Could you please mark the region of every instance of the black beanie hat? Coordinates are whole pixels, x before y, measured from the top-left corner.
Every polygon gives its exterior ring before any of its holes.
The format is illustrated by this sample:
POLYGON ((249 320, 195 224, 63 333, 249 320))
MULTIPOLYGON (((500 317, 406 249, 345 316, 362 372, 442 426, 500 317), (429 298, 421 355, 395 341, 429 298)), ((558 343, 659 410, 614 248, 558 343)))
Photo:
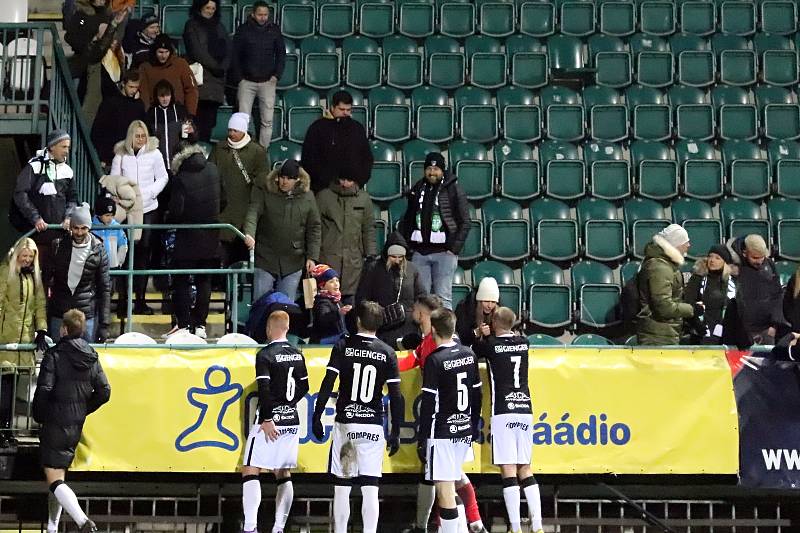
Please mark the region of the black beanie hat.
POLYGON ((104 194, 97 197, 94 206, 94 211, 96 216, 99 217, 105 214, 115 214, 116 210, 116 204, 112 198, 104 194))
POLYGON ((287 159, 283 164, 279 172, 279 176, 282 176, 290 178, 298 178, 300 169, 300 165, 296 160, 292 159, 287 159))
POLYGON ((432 166, 440 168, 443 172, 446 171, 446 163, 444 158, 442 154, 438 152, 431 152, 426 155, 424 166, 426 168, 432 166))
POLYGON ((726 264, 732 263, 732 258, 730 252, 727 247, 723 244, 716 244, 709 249, 708 254, 714 253, 720 256, 724 260, 726 264))

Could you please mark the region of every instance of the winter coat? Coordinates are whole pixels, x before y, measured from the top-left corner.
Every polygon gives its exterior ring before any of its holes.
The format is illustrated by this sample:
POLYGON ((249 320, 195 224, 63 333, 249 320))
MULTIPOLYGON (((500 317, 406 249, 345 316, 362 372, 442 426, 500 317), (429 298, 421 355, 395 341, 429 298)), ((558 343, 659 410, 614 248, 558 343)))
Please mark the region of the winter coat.
POLYGON ((355 181, 363 188, 370 178, 373 161, 373 157, 365 129, 359 122, 351 118, 334 118, 327 110, 323 117, 313 122, 307 131, 302 148, 302 165, 311 176, 312 190, 316 193, 323 190, 341 178, 347 178, 355 181))
POLYGON ((684 262, 683 254, 661 236, 655 235, 652 241, 645 246, 645 256, 638 278, 640 310, 635 323, 639 345, 675 345, 679 343, 684 319, 691 318, 694 313, 693 306, 683 301, 684 283, 680 267, 684 262))
POLYGON ((145 120, 145 110, 143 101, 139 98, 130 98, 120 92, 110 97, 104 98, 99 108, 91 130, 91 139, 96 148, 101 161, 106 164, 110 163, 114 156, 114 146, 117 142, 126 138, 128 126, 135 120, 145 120))
POLYGON ((252 17, 248 17, 246 21, 238 27, 234 37, 234 52, 232 60, 232 67, 231 80, 235 85, 242 79, 254 82, 264 82, 269 81, 271 77, 281 78, 285 65, 285 44, 278 25, 272 22, 268 22, 261 27, 252 17))
MULTIPOLYGON (((458 304, 454 312, 456 317, 456 332, 461 343, 465 346, 472 346, 477 340, 474 330, 478 327, 476 314, 477 310, 477 288, 475 288, 458 304)), ((503 303, 498 303, 499 307, 503 303)))
POLYGON ((314 305, 312 310, 313 320, 313 326, 310 338, 311 344, 334 344, 347 333, 344 317, 340 311, 341 305, 323 296, 317 295, 314 301, 314 305))
POLYGON ((798 282, 798 273, 796 272, 791 277, 784 291, 783 304, 783 312, 786 319, 791 325, 792 332, 800 332, 800 296, 796 298, 794 294, 796 285, 798 282))
MULTIPOLYGON (((35 337, 35 332, 41 330, 47 330, 46 297, 46 292, 41 281, 36 284, 33 273, 21 273, 8 282, 9 264, 7 260, 0 264, 0 343, 16 343, 23 344, 32 343, 35 337)), ((0 367, 8 364, 32 367, 35 363, 32 352, 9 351, 0 353, 0 367)))
MULTIPOLYGON (((702 258, 695 263, 692 274, 685 288, 684 301, 691 305, 697 302, 702 302, 705 308, 703 318, 707 331, 706 336, 712 336, 717 325, 721 325, 722 321, 729 299, 735 295, 735 285, 731 276, 731 267, 726 263, 721 271, 709 272, 707 258, 702 258)), ((693 339, 693 343, 703 340, 701 338, 693 339)))
POLYGON ((199 96, 198 87, 187 61, 173 53, 163 65, 155 58, 154 44, 151 48, 151 57, 149 61, 141 64, 139 68, 141 80, 140 93, 147 109, 158 104, 153 98, 153 89, 158 81, 165 79, 173 86, 175 93, 175 101, 185 105, 190 115, 196 115, 199 96))
MULTIPOLYGON (((120 223, 135 224, 143 224, 143 214, 142 199, 138 184, 135 177, 110 175, 100 177, 99 183, 112 197, 116 204, 116 211, 114 216, 114 220, 120 223)), ((133 233, 134 240, 137 241, 141 238, 142 229, 136 229, 133 233)))
POLYGON ((135 154, 127 147, 131 144, 127 141, 121 141, 116 144, 114 149, 115 155, 112 163, 111 174, 134 178, 137 182, 142 200, 143 213, 148 213, 158 208, 158 196, 166 186, 169 180, 162 156, 158 149, 158 139, 151 136, 145 145, 135 154))
POLYGON ((354 295, 357 289, 366 256, 373 256, 377 254, 374 224, 373 205, 368 193, 356 186, 346 190, 336 182, 317 194, 317 204, 322 225, 322 237, 319 261, 329 265, 340 274, 341 289, 342 295, 354 295))
POLYGON ((110 321, 110 308, 111 286, 108 260, 103 241, 90 233, 90 252, 85 262, 81 278, 73 293, 68 284, 68 275, 72 254, 72 240, 68 235, 53 241, 53 257, 47 273, 48 285, 51 289, 51 295, 48 304, 48 313, 50 317, 61 317, 67 310, 75 308, 83 312, 87 319, 95 318, 100 328, 108 328, 110 321))
POLYGON ((294 189, 289 193, 281 192, 278 186, 279 169, 272 170, 264 179, 257 178, 246 217, 244 233, 255 237, 255 267, 281 277, 304 269, 306 259, 318 260, 320 250, 321 228, 319 213, 314 196, 310 191, 310 178, 302 167, 294 189))
POLYGON ((141 33, 144 30, 143 23, 139 18, 135 20, 129 20, 126 26, 124 38, 122 42, 122 47, 126 55, 127 67, 130 70, 137 70, 140 65, 149 59, 150 50, 153 40, 148 38, 141 33))
POLYGON ((199 88, 199 100, 210 101, 223 104, 225 100, 225 72, 229 66, 232 53, 232 44, 230 38, 220 22, 219 15, 209 21, 198 16, 191 18, 186 22, 183 35, 183 40, 186 47, 186 60, 190 63, 199 62, 203 67, 203 83, 199 88), (213 47, 220 41, 225 42, 225 50, 214 51, 213 47), (217 58, 222 55, 222 59, 217 58))
POLYGON ((95 214, 92 220, 93 226, 104 226, 100 229, 92 229, 92 233, 99 237, 103 242, 109 262, 109 268, 111 269, 123 266, 128 249, 128 240, 125 230, 119 228, 119 224, 116 220, 112 219, 110 224, 106 226, 95 214))
MULTIPOLYGON (((93 38, 97 30, 91 35, 91 39, 82 50, 69 57, 67 62, 72 78, 80 78, 86 74, 89 66, 97 64, 101 62, 109 49, 116 35, 118 26, 112 19, 100 39, 94 40, 93 38)), ((85 35, 84 31, 81 36, 81 40, 85 35)))
POLYGON ((87 50, 98 31, 100 24, 111 22, 112 14, 106 6, 98 7, 94 6, 90 0, 77 0, 76 5, 76 10, 66 23, 64 39, 71 47, 75 55, 83 54, 87 50))
MULTIPOLYGON (((239 158, 247 174, 246 178, 235 161, 233 148, 226 141, 217 142, 209 158, 218 168, 221 177, 227 203, 220 216, 220 222, 231 224, 241 231, 244 226, 254 181, 258 180, 265 181, 270 168, 268 153, 259 143, 251 141, 238 151, 239 158)), ((231 241, 236 240, 235 235, 229 231, 222 231, 220 235, 222 241, 231 241)))
POLYGON ((32 227, 39 218, 52 224, 60 224, 66 219, 77 204, 77 194, 73 171, 67 163, 57 163, 51 159, 48 150, 40 150, 35 157, 31 159, 18 175, 14 193, 14 201, 21 215, 32 227), (42 187, 52 182, 56 194, 42 194, 42 187))
MULTIPOLYGON (((446 249, 456 255, 460 253, 470 229, 470 222, 467 197, 458 183, 457 179, 451 172, 447 172, 439 185, 439 212, 447 235, 445 245, 446 249)), ((404 216, 401 220, 399 229, 412 249, 416 251, 420 243, 411 242, 411 236, 414 229, 417 212, 420 210, 419 201, 420 194, 427 182, 424 177, 414 184, 408 194, 408 205, 404 216)))
POLYGON ((33 417, 42 427, 40 433, 40 450, 42 466, 66 469, 72 462, 86 417, 110 400, 111 389, 95 350, 80 337, 64 337, 57 344, 46 351, 41 366, 33 402, 33 417))
POLYGON ((166 168, 171 170, 171 161, 178 149, 182 139, 182 128, 183 124, 189 117, 188 113, 185 106, 178 103, 172 104, 167 107, 162 107, 156 103, 147 112, 145 121, 151 134, 157 138, 159 142, 159 151, 161 152, 166 168))
MULTIPOLYGON (((219 219, 220 207, 223 202, 220 176, 215 164, 207 161, 200 146, 194 143, 186 147, 173 158, 172 166, 177 172, 173 178, 169 209, 168 222, 176 224, 196 224, 217 223, 219 219)), ((192 261, 217 258, 218 254, 219 240, 219 230, 214 229, 202 230, 178 230, 176 234, 175 249, 172 257, 177 261, 192 261)))

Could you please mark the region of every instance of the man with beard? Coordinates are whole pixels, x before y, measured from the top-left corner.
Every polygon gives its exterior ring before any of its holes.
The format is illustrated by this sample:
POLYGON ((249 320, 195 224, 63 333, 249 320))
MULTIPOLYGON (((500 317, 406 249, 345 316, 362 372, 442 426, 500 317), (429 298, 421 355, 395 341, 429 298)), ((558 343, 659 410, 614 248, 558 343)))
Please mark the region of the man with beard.
POLYGON ((122 78, 122 88, 118 93, 104 99, 99 108, 91 130, 91 139, 95 146, 103 166, 109 167, 114 156, 114 145, 119 141, 125 139, 129 124, 136 120, 145 120, 145 110, 143 101, 139 97, 140 79, 138 71, 126 71, 122 78))

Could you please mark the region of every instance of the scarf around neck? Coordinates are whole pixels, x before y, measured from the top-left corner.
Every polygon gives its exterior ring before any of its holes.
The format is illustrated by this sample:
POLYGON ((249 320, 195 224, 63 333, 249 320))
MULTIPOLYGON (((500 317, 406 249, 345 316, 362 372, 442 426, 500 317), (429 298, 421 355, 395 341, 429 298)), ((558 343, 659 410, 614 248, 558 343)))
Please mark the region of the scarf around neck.
POLYGON ((229 147, 230 147, 236 150, 240 150, 244 148, 251 140, 249 133, 245 133, 244 137, 238 142, 233 142, 229 137, 227 140, 229 147))
POLYGON ((342 296, 340 291, 330 291, 322 289, 317 292, 320 297, 326 298, 338 304, 340 301, 342 296))

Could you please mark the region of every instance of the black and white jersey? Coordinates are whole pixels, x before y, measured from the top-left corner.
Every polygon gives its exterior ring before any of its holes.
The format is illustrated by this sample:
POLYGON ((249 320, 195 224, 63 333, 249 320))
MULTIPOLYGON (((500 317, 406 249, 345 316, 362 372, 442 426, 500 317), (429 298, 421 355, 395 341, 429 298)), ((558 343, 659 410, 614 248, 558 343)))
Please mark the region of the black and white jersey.
POLYGON ((271 412, 263 412, 263 399, 259 403, 259 419, 263 420, 271 418, 276 425, 286 426, 299 424, 296 405, 303 395, 297 391, 308 391, 307 385, 308 375, 304 358, 301 352, 286 341, 277 341, 269 344, 256 353, 256 380, 269 380, 269 397, 267 401, 271 404, 271 412))
POLYGON ((327 368, 339 375, 339 391, 336 406, 336 421, 342 423, 383 424, 383 384, 400 381, 396 352, 392 348, 375 337, 360 334, 345 337, 333 347, 327 368))
POLYGON ((531 403, 528 380, 528 357, 529 343, 524 336, 508 334, 499 337, 494 335, 473 345, 476 355, 487 360, 492 397, 491 401, 492 409, 492 415, 507 414, 531 414, 531 403))
POLYGON ((476 356, 471 349, 459 344, 454 343, 438 347, 426 360, 423 372, 422 392, 435 395, 433 416, 430 435, 420 435, 426 438, 462 438, 471 436, 473 432, 472 423, 474 388, 481 386, 476 356))

